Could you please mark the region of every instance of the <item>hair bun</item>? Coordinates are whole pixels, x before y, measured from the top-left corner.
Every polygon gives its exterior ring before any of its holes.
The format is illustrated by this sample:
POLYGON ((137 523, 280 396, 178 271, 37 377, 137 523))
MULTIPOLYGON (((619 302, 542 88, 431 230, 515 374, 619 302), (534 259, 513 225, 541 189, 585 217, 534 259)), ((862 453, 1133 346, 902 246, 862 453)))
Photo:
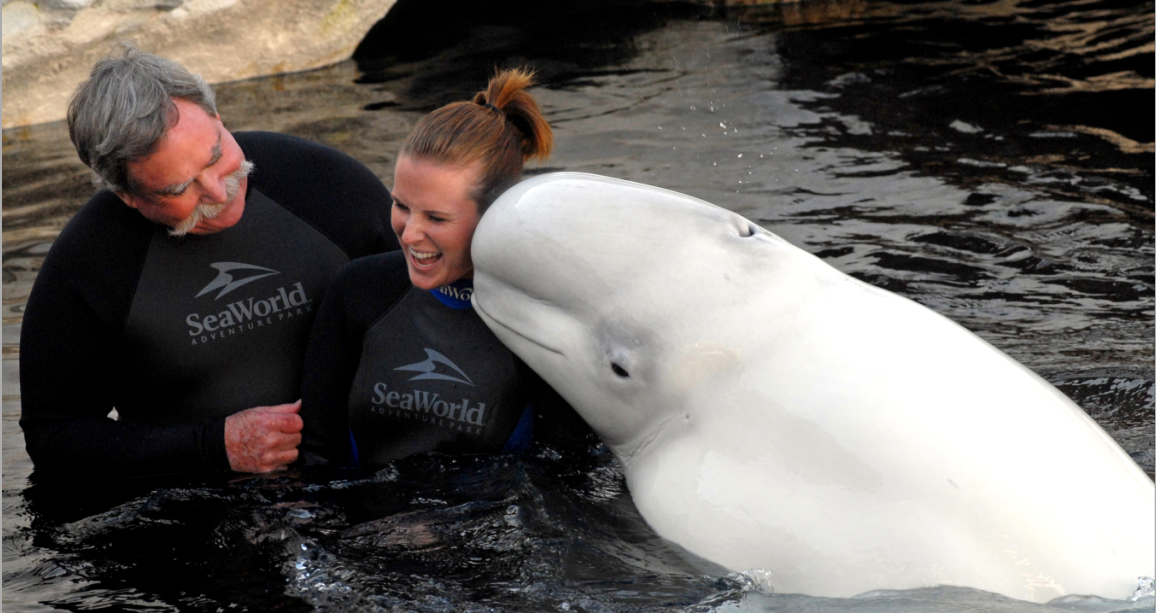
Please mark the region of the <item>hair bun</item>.
POLYGON ((467 167, 477 165, 480 169, 479 183, 473 197, 482 212, 503 191, 520 179, 524 162, 532 158, 546 159, 552 150, 553 134, 536 100, 525 90, 533 84, 533 71, 520 68, 499 71, 491 78, 485 91, 479 92, 469 101, 455 102, 440 108, 421 119, 403 145, 400 154, 441 163, 467 167), (497 114, 482 111, 479 106, 497 114))

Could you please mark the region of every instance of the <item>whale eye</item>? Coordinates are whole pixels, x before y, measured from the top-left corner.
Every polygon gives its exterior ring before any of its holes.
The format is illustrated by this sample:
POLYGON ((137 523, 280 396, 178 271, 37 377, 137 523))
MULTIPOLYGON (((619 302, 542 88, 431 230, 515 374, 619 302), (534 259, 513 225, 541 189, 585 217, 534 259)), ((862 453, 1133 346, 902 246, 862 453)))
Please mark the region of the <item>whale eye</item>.
POLYGON ((616 363, 612 363, 611 366, 614 373, 618 376, 622 378, 629 378, 630 376, 629 374, 623 367, 616 363))

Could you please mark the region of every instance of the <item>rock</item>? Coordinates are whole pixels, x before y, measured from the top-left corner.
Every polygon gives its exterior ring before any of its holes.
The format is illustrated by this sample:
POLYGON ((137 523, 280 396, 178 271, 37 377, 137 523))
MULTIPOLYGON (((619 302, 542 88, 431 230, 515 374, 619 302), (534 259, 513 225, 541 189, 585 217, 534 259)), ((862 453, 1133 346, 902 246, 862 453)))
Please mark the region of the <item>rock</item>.
POLYGON ((74 88, 87 77, 92 65, 115 50, 117 41, 126 40, 142 49, 177 61, 214 83, 313 69, 347 59, 371 27, 390 9, 396 0, 102 0, 51 0, 35 3, 18 0, 5 0, 3 7, 3 129, 62 119, 74 88))

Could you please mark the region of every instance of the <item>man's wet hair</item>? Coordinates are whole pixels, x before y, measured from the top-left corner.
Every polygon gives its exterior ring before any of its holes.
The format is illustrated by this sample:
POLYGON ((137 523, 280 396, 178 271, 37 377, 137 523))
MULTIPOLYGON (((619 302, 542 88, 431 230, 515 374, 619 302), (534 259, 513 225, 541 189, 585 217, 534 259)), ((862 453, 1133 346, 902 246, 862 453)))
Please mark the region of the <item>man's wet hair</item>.
POLYGON ((173 61, 139 50, 127 43, 121 43, 121 52, 95 63, 88 80, 79 85, 71 100, 67 115, 70 137, 81 160, 95 172, 98 183, 109 190, 142 196, 128 171, 129 162, 147 157, 154 151, 167 130, 177 123, 179 115, 174 99, 182 99, 197 105, 211 115, 217 114, 214 92, 203 78, 173 61))

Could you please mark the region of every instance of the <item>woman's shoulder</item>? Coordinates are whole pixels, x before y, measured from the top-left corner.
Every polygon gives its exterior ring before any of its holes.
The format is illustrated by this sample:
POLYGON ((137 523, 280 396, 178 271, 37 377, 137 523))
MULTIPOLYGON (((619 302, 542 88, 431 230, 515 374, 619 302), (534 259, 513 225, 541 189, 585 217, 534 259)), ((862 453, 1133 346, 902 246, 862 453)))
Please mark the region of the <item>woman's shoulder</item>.
POLYGON ((398 250, 355 259, 346 264, 337 274, 329 290, 336 293, 347 306, 363 306, 377 305, 387 307, 395 303, 408 291, 412 289, 403 253, 398 250))
POLYGON ((380 279, 389 279, 403 282, 408 285, 409 281, 408 272, 403 251, 396 250, 353 259, 340 270, 337 276, 338 280, 345 280, 362 281, 380 279))

